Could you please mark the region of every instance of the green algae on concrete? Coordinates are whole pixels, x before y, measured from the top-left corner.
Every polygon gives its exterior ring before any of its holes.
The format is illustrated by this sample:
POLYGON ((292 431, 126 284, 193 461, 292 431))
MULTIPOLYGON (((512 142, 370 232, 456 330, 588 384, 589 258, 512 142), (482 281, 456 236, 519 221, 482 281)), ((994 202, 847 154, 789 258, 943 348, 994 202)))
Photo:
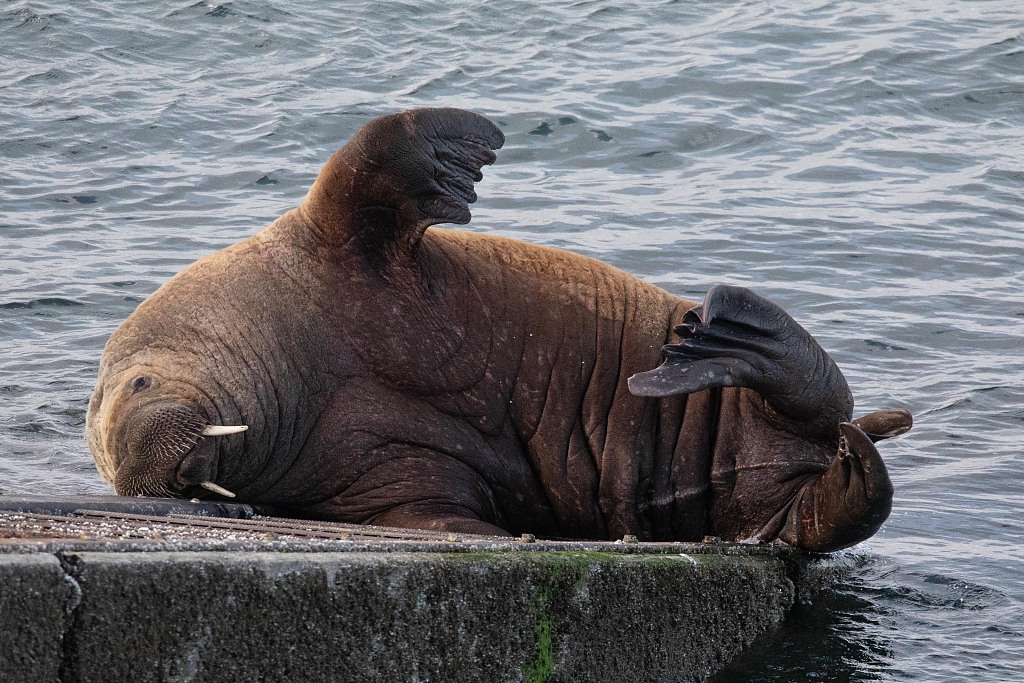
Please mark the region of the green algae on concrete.
POLYGON ((770 558, 739 558, 713 554, 629 554, 594 552, 552 552, 516 558, 544 568, 533 590, 530 608, 535 644, 534 657, 521 667, 523 681, 619 680, 638 679, 675 680, 702 680, 752 640, 746 628, 765 628, 783 615, 784 608, 770 617, 751 606, 760 601, 781 605, 793 603, 793 587, 788 581, 764 582, 766 575, 783 570, 781 563, 770 558))
MULTIPOLYGON (((522 559, 543 565, 549 571, 539 584, 533 587, 530 605, 530 613, 534 621, 533 631, 536 643, 536 656, 522 667, 523 680, 527 683, 547 683, 552 677, 556 665, 554 634, 555 629, 554 604, 561 606, 577 593, 586 587, 588 573, 598 568, 601 563, 612 563, 630 557, 619 554, 596 551, 554 551, 522 559)), ((661 555, 644 556, 643 561, 655 566, 665 561, 661 555)))
POLYGON ((528 683, 548 683, 554 670, 555 663, 552 634, 553 630, 553 618, 549 611, 550 590, 545 587, 537 592, 531 601, 530 611, 534 621, 534 635, 536 642, 537 653, 534 659, 526 663, 522 669, 523 679, 528 683))

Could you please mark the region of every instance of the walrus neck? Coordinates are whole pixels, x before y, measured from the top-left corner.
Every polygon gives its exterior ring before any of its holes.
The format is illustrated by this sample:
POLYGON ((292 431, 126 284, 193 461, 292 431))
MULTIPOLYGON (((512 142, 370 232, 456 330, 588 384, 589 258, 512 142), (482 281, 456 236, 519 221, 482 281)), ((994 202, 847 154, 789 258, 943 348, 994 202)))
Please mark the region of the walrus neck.
POLYGON ((376 280, 381 278, 407 285, 410 276, 416 276, 420 269, 415 246, 402 240, 381 239, 379 225, 388 222, 380 220, 378 213, 391 211, 385 207, 364 210, 344 217, 324 215, 316 209, 316 205, 307 200, 266 228, 261 235, 269 241, 287 245, 304 256, 303 269, 308 269, 310 261, 342 274, 347 279, 361 275, 376 280))

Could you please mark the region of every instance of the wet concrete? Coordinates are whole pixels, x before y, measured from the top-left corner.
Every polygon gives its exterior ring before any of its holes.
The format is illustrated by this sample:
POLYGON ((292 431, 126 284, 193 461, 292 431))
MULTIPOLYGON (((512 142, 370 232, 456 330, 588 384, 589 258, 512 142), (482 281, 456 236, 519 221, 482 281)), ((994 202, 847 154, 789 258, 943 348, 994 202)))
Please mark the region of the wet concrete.
POLYGON ((232 680, 392 681, 541 681, 702 680, 785 616, 795 601, 826 584, 827 562, 786 549, 711 543, 576 543, 441 534, 260 517, 230 519, 142 514, 82 507, 63 513, 1 511, 0 521, 0 681, 209 681, 232 680))

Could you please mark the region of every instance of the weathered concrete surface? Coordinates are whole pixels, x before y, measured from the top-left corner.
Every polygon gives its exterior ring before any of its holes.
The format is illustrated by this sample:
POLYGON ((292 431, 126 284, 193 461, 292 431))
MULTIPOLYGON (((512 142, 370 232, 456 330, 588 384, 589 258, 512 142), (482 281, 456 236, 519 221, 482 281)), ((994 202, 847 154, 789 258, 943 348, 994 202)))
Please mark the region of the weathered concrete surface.
POLYGON ((58 559, 51 555, 32 554, 28 555, 0 555, 0 681, 32 683, 36 681, 57 681, 63 659, 62 642, 65 629, 70 623, 70 614, 77 605, 78 591, 75 585, 62 568, 58 559))
POLYGON ((795 596, 783 562, 764 554, 742 557, 713 554, 658 555, 560 551, 509 553, 286 553, 200 552, 72 552, 60 558, 40 553, 0 556, 5 577, 0 595, 3 680, 114 681, 312 680, 316 681, 546 681, 701 680, 786 614, 795 596), (11 626, 10 614, 18 614, 18 626, 11 626))
POLYGON ((834 579, 836 564, 791 549, 718 543, 573 542, 476 536, 265 517, 236 506, 79 497, 22 500, 0 499, 0 681, 353 681, 700 681, 784 617, 795 601, 812 598, 834 579))

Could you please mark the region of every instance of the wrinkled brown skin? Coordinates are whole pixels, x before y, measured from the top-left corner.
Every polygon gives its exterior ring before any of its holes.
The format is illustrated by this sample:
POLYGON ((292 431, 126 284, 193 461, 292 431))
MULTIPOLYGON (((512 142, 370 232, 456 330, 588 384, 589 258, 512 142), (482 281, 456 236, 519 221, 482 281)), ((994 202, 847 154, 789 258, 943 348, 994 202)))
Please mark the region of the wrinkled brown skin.
MULTIPOLYGON (((196 485, 207 478, 236 493, 239 501, 284 506, 298 514, 351 522, 490 534, 529 533, 555 538, 691 540, 710 534, 729 540, 779 540, 818 551, 857 543, 873 533, 888 514, 893 489, 868 435, 849 423, 852 400, 842 381, 834 413, 812 419, 786 417, 752 389, 726 386, 658 399, 631 394, 626 379, 660 364, 663 345, 682 341, 673 328, 694 305, 591 258, 499 237, 431 228, 436 222, 468 222, 473 183, 504 138, 485 118, 456 110, 419 110, 374 120, 328 161, 304 202, 256 235, 192 264, 153 294, 113 334, 104 351, 96 390, 89 407, 86 431, 100 471, 119 494, 216 497, 196 485), (216 438, 196 437, 197 424, 249 424, 246 433, 216 438), (180 446, 160 448, 180 423, 194 425, 180 446), (839 454, 841 432, 853 456, 839 454)), ((865 418, 882 437, 909 429, 909 414, 894 410, 865 418)))

